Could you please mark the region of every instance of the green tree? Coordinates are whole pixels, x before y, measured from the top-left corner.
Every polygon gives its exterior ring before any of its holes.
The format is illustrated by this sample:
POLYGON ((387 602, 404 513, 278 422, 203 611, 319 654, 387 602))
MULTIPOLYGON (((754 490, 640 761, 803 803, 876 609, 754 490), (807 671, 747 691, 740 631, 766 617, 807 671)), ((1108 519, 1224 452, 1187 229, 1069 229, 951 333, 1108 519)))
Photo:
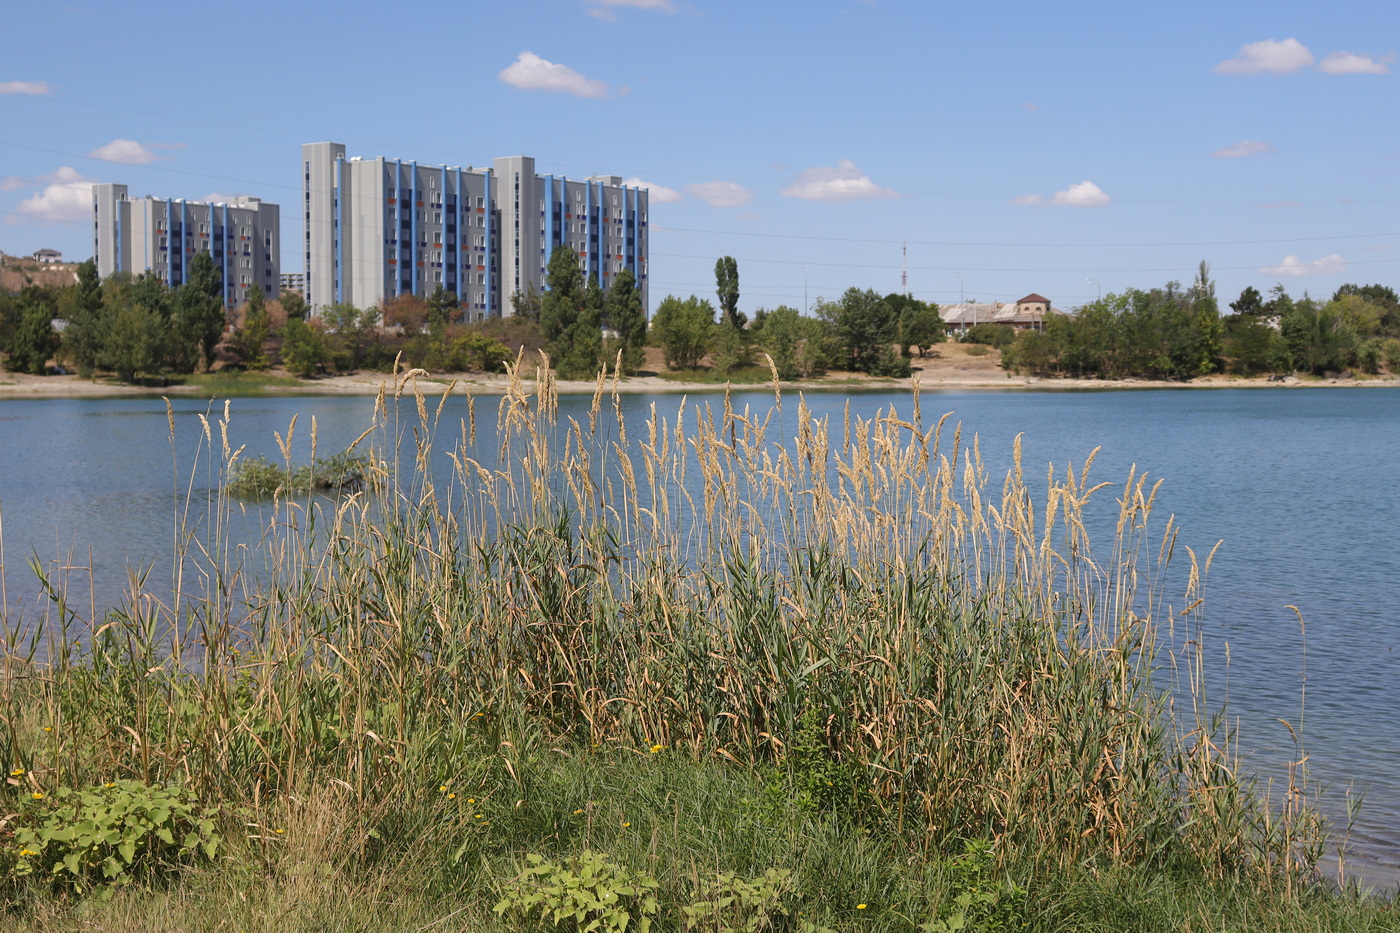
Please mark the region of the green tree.
POLYGON ((20 317, 20 312, 17 298, 0 290, 0 352, 8 352, 4 350, 13 339, 20 317))
POLYGON ((511 295, 510 300, 514 315, 535 323, 540 322, 541 304, 541 295, 531 288, 524 295, 517 291, 511 295))
POLYGON ((1363 286, 1352 284, 1344 284, 1337 289, 1333 297, 1333 301, 1349 296, 1359 297, 1377 308, 1379 313, 1379 333, 1388 336, 1400 336, 1400 297, 1393 288, 1378 284, 1363 286))
POLYGON ((659 305, 653 319, 650 331, 651 341, 662 349, 668 367, 673 370, 697 368, 701 360, 709 350, 715 325, 713 305, 692 295, 687 300, 668 295, 659 305))
POLYGON ((1192 343, 1189 375, 1205 375, 1218 371, 1222 364, 1224 328, 1220 318, 1215 292, 1215 285, 1209 276, 1209 263, 1201 261, 1197 277, 1190 294, 1191 308, 1195 318, 1192 343))
POLYGON ((810 378, 822 374, 827 366, 821 338, 822 324, 818 320, 801 315, 796 309, 784 305, 767 312, 756 312, 755 323, 762 322, 759 332, 761 346, 773 361, 780 379, 810 378))
POLYGON ((895 309, 873 290, 863 290, 852 287, 846 290, 837 302, 817 302, 817 316, 829 325, 838 345, 843 369, 858 372, 887 374, 892 364, 885 351, 893 346, 897 338, 898 315, 895 309))
POLYGON ((737 262, 732 256, 724 256, 717 260, 715 268, 716 288, 720 312, 720 322, 736 329, 742 329, 747 323, 747 316, 736 309, 740 295, 737 262))
POLYGON ((338 302, 322 310, 321 316, 330 362, 338 369, 342 370, 359 368, 363 359, 366 343, 375 332, 380 320, 380 309, 376 307, 360 309, 346 302, 338 302))
POLYGON ((1354 322, 1350 319, 1346 308, 1334 302, 1322 307, 1306 296, 1297 302, 1289 302, 1288 309, 1280 318, 1280 332, 1294 368, 1320 375, 1330 372, 1339 372, 1354 363, 1359 337, 1354 322))
POLYGON ((917 348, 922 359, 928 349, 942 342, 946 335, 946 328, 936 304, 921 301, 906 295, 890 294, 885 300, 893 306, 897 314, 897 342, 905 356, 909 356, 911 348, 917 348))
POLYGON ((261 370, 267 368, 268 360, 264 350, 264 345, 270 335, 271 329, 270 316, 260 289, 254 288, 249 291, 249 298, 243 310, 241 326, 236 329, 233 336, 233 343, 245 366, 253 370, 261 370))
POLYGON ((475 369, 479 371, 501 373, 505 364, 514 358, 509 349, 499 341, 475 331, 467 331, 451 338, 448 347, 449 368, 456 370, 475 369))
POLYGON ((462 309, 457 294, 444 288, 440 283, 427 299, 428 312, 427 321, 429 328, 440 334, 447 324, 459 322, 462 318, 462 309))
POLYGON ((550 258, 546 276, 547 290, 541 299, 540 328, 546 350, 561 378, 586 378, 597 374, 602 345, 601 332, 602 298, 595 279, 585 283, 577 254, 570 247, 561 245, 555 249, 550 258))
POLYGON ((4 313, 4 303, 0 303, 0 352, 7 354, 6 367, 9 371, 40 375, 46 373, 47 363, 59 346, 59 336, 52 323, 57 310, 57 296, 52 290, 31 285, 24 288, 16 298, 8 303, 10 307, 8 315, 4 313))
POLYGON ((621 351, 622 373, 629 375, 637 373, 645 361, 645 345, 647 333, 647 320, 640 293, 636 286, 636 279, 630 269, 624 269, 614 280, 604 299, 603 326, 612 334, 604 348, 604 355, 609 360, 615 360, 621 351))
POLYGON ((1252 286, 1248 286, 1241 293, 1238 299, 1229 305, 1236 315, 1242 315, 1254 317, 1259 317, 1264 315, 1266 311, 1261 293, 1252 286))
POLYGON ((602 318, 604 311, 604 298, 596 276, 588 275, 582 303, 562 356, 556 361, 556 370, 561 379, 584 379, 596 377, 604 363, 603 358, 602 318))
POLYGON ((113 276, 104 283, 103 302, 106 309, 98 365, 115 373, 121 381, 132 382, 138 374, 155 375, 162 373, 169 355, 171 326, 171 291, 154 272, 148 271, 134 278, 113 276))
POLYGON ((67 326, 63 335, 61 351, 65 359, 69 361, 83 378, 90 378, 96 369, 102 349, 103 336, 106 326, 102 284, 97 274, 95 261, 90 259, 78 265, 77 274, 78 283, 68 311, 67 326))
POLYGON ((279 301, 288 320, 296 319, 304 320, 306 316, 306 303, 302 293, 287 289, 280 292, 279 301))
MULTIPOLYGON (((174 291, 171 312, 173 331, 171 337, 170 350, 173 367, 179 371, 192 371, 201 359, 206 370, 212 365, 216 348, 224 333, 227 322, 222 296, 223 286, 221 273, 207 252, 199 252, 190 259, 187 281, 174 291)), ((261 303, 262 293, 257 285, 249 290, 249 301, 255 294, 261 303)))
POLYGON ((325 367, 330 359, 329 347, 318 322, 308 322, 300 318, 291 318, 283 330, 282 358, 283 364, 290 373, 303 378, 309 377, 325 367))
POLYGON ((1256 314, 1238 312, 1225 320, 1226 337, 1224 354, 1229 358, 1229 371, 1242 375, 1253 375, 1285 368, 1287 353, 1277 330, 1256 314))

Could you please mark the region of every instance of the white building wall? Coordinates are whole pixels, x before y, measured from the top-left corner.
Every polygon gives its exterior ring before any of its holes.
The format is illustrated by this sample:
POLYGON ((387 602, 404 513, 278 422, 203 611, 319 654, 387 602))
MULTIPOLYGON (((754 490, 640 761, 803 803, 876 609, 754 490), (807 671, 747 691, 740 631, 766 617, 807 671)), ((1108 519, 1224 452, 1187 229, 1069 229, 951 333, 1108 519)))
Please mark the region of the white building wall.
POLYGON ((209 253, 222 273, 225 303, 231 307, 243 303, 253 289, 260 289, 268 298, 278 295, 280 274, 280 208, 257 199, 241 197, 226 203, 193 202, 147 197, 135 200, 128 198, 126 185, 104 184, 94 186, 94 240, 99 276, 104 278, 120 270, 136 276, 149 270, 173 288, 187 281, 190 261, 199 253, 209 253))
POLYGON ((345 152, 344 144, 325 142, 302 145, 303 197, 302 201, 303 257, 307 288, 305 298, 309 307, 328 305, 336 301, 336 248, 335 209, 337 160, 343 159, 345 152))
POLYGON ((470 319, 512 314, 511 294, 544 290, 548 258, 554 247, 566 242, 579 251, 585 267, 606 289, 623 266, 634 269, 645 301, 645 267, 637 258, 645 253, 645 221, 628 220, 629 206, 640 202, 644 219, 645 192, 623 187, 616 176, 601 176, 584 182, 537 175, 532 157, 518 156, 495 159, 491 170, 427 165, 383 159, 346 159, 344 146, 332 142, 303 145, 307 301, 315 307, 343 299, 363 308, 381 304, 399 294, 431 295, 439 286, 457 295, 470 319))

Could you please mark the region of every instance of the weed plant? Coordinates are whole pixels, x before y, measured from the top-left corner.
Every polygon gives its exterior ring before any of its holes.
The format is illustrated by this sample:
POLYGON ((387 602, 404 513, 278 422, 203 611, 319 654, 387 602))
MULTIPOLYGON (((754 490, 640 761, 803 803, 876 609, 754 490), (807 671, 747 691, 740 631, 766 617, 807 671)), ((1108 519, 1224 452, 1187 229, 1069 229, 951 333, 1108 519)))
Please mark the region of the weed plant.
MULTIPOLYGON (((909 410, 831 424, 779 394, 764 416, 722 402, 625 424, 616 390, 601 376, 586 418, 561 419, 547 369, 528 391, 516 370, 498 410, 493 455, 482 454, 474 401, 460 426, 416 390, 417 370, 396 374, 362 440, 370 483, 335 499, 277 488, 265 534, 251 554, 227 539, 224 496, 196 545, 178 545, 175 593, 164 597, 138 584, 123 605, 84 618, 57 586, 41 630, 7 625, 0 752, 12 765, 6 800, 0 849, 45 816, 33 795, 123 781, 176 789, 193 812, 223 812, 221 869, 172 870, 101 908, 107 928, 382 929, 385 910, 400 929, 576 929, 642 901, 654 929, 1328 929, 1394 929, 1395 906, 1327 892, 1316 876, 1325 831, 1298 779, 1284 801, 1268 801, 1242 771, 1222 715, 1204 696, 1201 587, 1210 559, 1176 547, 1174 524, 1148 528, 1157 486, 1133 471, 1118 485, 1090 481, 1092 457, 1032 490, 1019 462, 995 479, 957 425, 923 419, 916 383, 909 410), (1085 513, 1103 495, 1117 502, 1114 538, 1091 553, 1085 513), (565 879, 595 865, 568 890, 595 913, 554 917, 565 879), (1189 563, 1188 590, 1172 603, 1161 590, 1173 558, 1189 563), (600 876, 630 879, 612 901, 600 876), (445 482, 429 466, 445 455, 453 466, 445 482)), ((70 909, 12 870, 7 897, 36 929, 62 929, 70 909)), ((242 474, 241 452, 228 446, 228 407, 203 427, 216 489, 242 474)), ((279 441, 289 471, 291 431, 279 441)))

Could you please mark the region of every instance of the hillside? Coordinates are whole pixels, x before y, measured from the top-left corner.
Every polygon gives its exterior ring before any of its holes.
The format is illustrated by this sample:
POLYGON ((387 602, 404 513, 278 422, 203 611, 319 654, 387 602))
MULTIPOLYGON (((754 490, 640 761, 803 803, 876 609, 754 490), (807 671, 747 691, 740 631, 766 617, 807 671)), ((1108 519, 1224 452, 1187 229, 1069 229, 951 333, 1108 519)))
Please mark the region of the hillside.
POLYGON ((15 257, 0 252, 0 291, 14 293, 29 285, 62 287, 76 283, 77 263, 39 263, 29 258, 15 257))

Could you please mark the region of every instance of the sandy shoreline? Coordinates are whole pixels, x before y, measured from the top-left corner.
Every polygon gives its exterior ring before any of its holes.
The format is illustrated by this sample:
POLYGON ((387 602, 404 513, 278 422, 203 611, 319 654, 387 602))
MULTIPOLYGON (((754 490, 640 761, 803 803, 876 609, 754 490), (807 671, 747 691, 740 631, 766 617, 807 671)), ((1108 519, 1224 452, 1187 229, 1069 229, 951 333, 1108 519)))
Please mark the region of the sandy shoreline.
MULTIPOLYGON (((921 391, 956 390, 1069 391, 1160 389, 1209 389, 1232 388, 1282 389, 1305 387, 1392 387, 1400 384, 1396 377, 1343 378, 1288 377, 1283 381, 1225 376, 1205 377, 1186 382, 1133 379, 1108 380, 1017 376, 986 366, 931 365, 915 372, 921 391)), ((199 397, 228 394, 205 385, 135 386, 83 379, 75 375, 44 376, 0 372, 0 400, 17 399, 191 396, 199 397)), ((302 381, 294 386, 252 386, 244 395, 376 395, 382 387, 394 391, 393 377, 381 372, 360 372, 302 381)), ((482 373, 428 374, 417 379, 418 388, 426 395, 439 395, 451 387, 453 394, 503 395, 509 387, 508 377, 482 373)), ((911 380, 878 379, 854 374, 838 374, 825 379, 781 384, 784 391, 821 392, 887 391, 912 388, 911 380)), ((724 384, 673 381, 655 376, 627 377, 616 384, 620 393, 722 393, 724 384)), ((594 381, 557 381, 560 394, 592 394, 597 387, 594 381)), ((735 390, 765 389, 765 385, 734 385, 735 390)), ((524 381, 533 390, 533 378, 524 381)), ((608 380, 607 391, 612 392, 613 382, 608 380)))

